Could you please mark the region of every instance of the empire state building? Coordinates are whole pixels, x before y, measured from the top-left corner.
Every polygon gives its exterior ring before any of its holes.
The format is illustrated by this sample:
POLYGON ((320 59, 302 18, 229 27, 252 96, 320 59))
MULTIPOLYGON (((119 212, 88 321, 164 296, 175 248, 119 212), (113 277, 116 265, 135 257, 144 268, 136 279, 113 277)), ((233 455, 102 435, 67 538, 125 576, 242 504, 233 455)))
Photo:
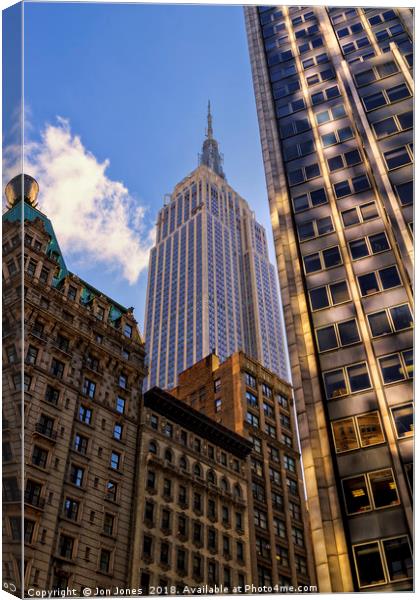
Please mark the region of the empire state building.
POLYGON ((149 374, 146 389, 156 386, 169 389, 177 385, 177 375, 212 352, 218 354, 221 363, 233 353, 240 350, 253 357, 269 370, 286 379, 287 373, 278 289, 275 270, 269 261, 265 229, 257 222, 247 202, 228 184, 223 169, 223 159, 214 135, 209 102, 207 121, 207 129, 198 167, 175 186, 169 202, 163 206, 158 215, 156 243, 150 254, 145 323, 146 348, 149 359, 149 374))

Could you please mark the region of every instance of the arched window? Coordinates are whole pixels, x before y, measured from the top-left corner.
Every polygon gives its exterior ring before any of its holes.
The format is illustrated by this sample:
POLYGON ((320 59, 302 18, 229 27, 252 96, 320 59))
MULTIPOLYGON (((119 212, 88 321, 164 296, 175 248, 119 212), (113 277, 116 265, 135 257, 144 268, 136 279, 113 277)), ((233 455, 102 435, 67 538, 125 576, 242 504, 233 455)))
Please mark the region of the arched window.
POLYGON ((165 454, 164 456, 165 460, 171 463, 173 459, 172 451, 168 448, 165 450, 165 454))
POLYGON ((179 467, 184 470, 188 470, 188 462, 186 457, 185 456, 181 456, 179 463, 179 467))
POLYGON ((209 470, 207 474, 207 479, 209 483, 215 484, 216 482, 216 478, 215 474, 213 470, 209 470))
POLYGON ((194 475, 198 477, 201 477, 202 475, 202 470, 199 464, 197 462, 194 466, 194 475))
POLYGON ((149 452, 153 454, 157 455, 158 451, 157 450, 157 445, 155 441, 150 441, 149 446, 149 452))

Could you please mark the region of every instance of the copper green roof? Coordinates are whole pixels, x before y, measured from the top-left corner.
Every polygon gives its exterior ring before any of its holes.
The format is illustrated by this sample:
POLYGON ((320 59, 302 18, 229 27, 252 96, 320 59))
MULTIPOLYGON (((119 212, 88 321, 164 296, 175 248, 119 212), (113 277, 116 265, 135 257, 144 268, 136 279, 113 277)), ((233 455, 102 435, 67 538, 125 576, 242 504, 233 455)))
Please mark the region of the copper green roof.
MULTIPOLYGON (((46 230, 50 237, 50 241, 47 248, 46 254, 57 261, 59 268, 58 272, 53 279, 53 286, 58 287, 61 282, 69 273, 67 268, 61 251, 51 222, 47 216, 26 202, 23 203, 24 217, 24 221, 35 221, 38 217, 43 223, 46 230)), ((22 220, 22 201, 18 201, 13 207, 3 214, 3 221, 16 222, 22 220)))

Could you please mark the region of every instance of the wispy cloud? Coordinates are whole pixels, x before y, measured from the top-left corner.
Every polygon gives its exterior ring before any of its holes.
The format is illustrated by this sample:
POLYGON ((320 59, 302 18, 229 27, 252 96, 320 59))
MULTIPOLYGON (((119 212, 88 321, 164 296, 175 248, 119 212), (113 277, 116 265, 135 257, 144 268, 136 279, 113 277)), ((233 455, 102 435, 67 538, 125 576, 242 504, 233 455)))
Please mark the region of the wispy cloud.
MULTIPOLYGON (((132 285, 136 282, 142 270, 147 267, 149 251, 153 241, 153 230, 145 224, 145 208, 130 193, 123 183, 110 179, 106 173, 110 161, 100 162, 83 144, 79 136, 72 134, 68 120, 58 118, 56 124, 48 124, 42 132, 40 142, 29 142, 25 148, 25 172, 35 177, 40 185, 39 207, 52 221, 63 252, 75 262, 80 264, 88 262, 118 273, 132 285)), ((17 148, 9 147, 4 153, 5 162, 4 176, 15 175, 19 170, 15 164, 17 148)))

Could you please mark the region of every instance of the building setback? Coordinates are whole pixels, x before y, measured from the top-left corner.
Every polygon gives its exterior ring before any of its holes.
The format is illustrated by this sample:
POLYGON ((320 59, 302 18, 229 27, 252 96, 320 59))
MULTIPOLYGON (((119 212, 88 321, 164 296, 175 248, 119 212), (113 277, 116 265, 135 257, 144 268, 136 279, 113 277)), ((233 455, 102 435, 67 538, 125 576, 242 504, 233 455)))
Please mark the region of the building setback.
POLYGON ((410 8, 245 7, 246 23, 286 327, 300 433, 319 591, 375 590, 380 592, 412 589, 412 526, 413 396, 412 311, 413 221, 412 46, 413 14, 410 8))
POLYGON ((153 388, 145 394, 140 430, 141 436, 140 456, 131 575, 131 588, 143 588, 143 593, 192 594, 194 589, 207 587, 208 593, 231 593, 239 587, 242 594, 246 591, 245 585, 252 585, 249 536, 247 494, 249 467, 247 458, 252 447, 249 442, 159 388, 153 388))
POLYGON ((287 377, 278 290, 275 269, 269 262, 265 230, 256 220, 247 203, 227 182, 222 167, 222 158, 213 135, 212 120, 209 107, 207 134, 200 157, 200 165, 176 186, 168 202, 158 213, 156 243, 150 254, 145 323, 146 346, 150 369, 145 389, 157 386, 167 389, 176 386, 178 374, 191 366, 214 350, 223 360, 239 349, 256 358, 269 369, 283 377, 287 377))
POLYGON ((36 208, 37 182, 25 175, 25 203, 21 197, 21 176, 10 182, 6 190, 10 208, 3 216, 3 354, 3 579, 15 585, 20 596, 22 587, 36 591, 74 589, 80 594, 83 587, 111 589, 115 586, 125 586, 128 579, 138 432, 141 392, 145 372, 144 347, 132 313, 68 271, 50 220, 36 208), (24 506, 24 583, 20 580, 22 506, 24 506), (21 326, 21 294, 24 288, 24 373, 22 373, 21 326), (24 220, 24 254, 22 258, 22 216, 24 220), (22 436, 24 440, 24 472, 22 472, 22 436))
POLYGON ((281 586, 287 589, 317 584, 312 557, 311 539, 308 530, 308 520, 305 502, 297 434, 293 407, 292 392, 290 385, 241 352, 237 352, 222 363, 213 353, 179 375, 179 384, 171 393, 211 418, 250 440, 252 444, 250 479, 248 489, 250 545, 252 572, 252 581, 259 586, 281 586))

